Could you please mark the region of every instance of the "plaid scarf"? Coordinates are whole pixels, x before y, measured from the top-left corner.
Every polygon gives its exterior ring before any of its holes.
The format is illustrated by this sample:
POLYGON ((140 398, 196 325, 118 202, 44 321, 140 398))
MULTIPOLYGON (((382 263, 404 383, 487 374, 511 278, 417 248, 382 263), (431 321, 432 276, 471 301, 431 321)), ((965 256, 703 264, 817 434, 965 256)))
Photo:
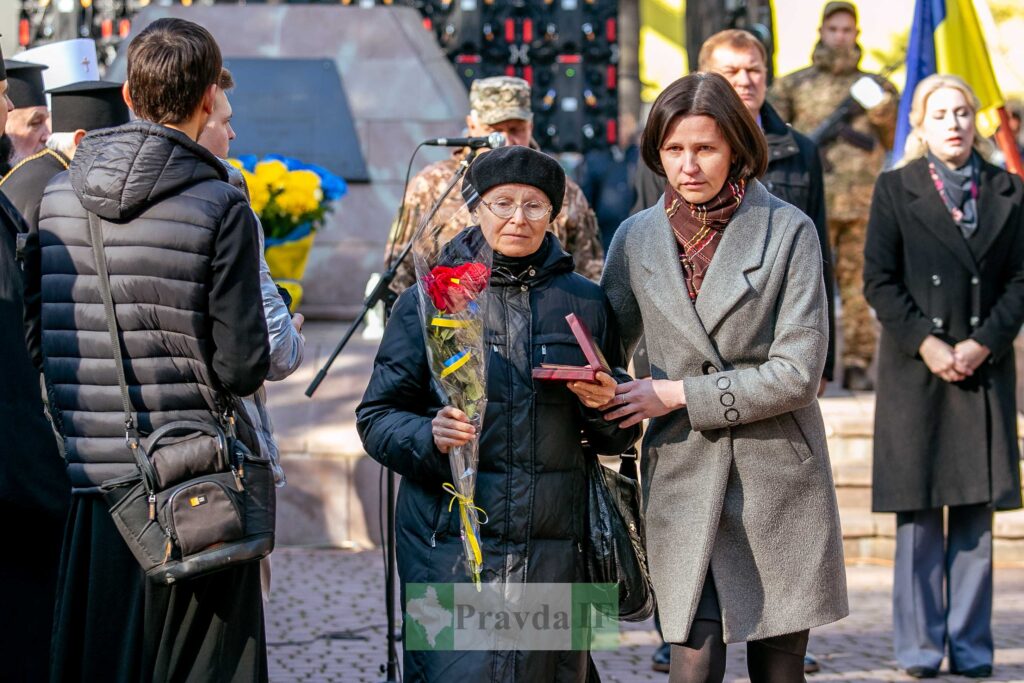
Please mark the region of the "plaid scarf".
POLYGON ((929 151, 927 155, 930 176, 941 199, 965 238, 970 238, 976 231, 978 226, 977 203, 979 192, 979 167, 973 151, 966 164, 955 170, 950 169, 929 151))
POLYGON ((745 192, 745 180, 734 181, 730 180, 725 184, 717 195, 706 203, 698 205, 686 202, 671 185, 666 185, 665 200, 665 210, 679 247, 679 257, 686 285, 691 301, 695 301, 699 293, 704 277, 727 225, 742 202, 745 192))

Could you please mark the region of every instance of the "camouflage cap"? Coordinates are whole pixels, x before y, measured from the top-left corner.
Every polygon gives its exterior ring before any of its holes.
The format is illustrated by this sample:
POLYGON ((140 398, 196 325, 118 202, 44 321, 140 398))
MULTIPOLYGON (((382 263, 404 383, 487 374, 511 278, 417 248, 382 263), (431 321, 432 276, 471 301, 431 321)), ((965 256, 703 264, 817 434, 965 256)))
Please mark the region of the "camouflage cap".
POLYGON ((834 14, 840 12, 847 12, 852 15, 855 21, 857 20, 857 11, 855 5, 851 2, 839 0, 836 1, 828 2, 824 7, 822 15, 822 22, 834 14))
POLYGON ((521 78, 502 76, 473 80, 469 94, 470 108, 477 116, 480 122, 486 125, 490 125, 514 119, 532 120, 530 85, 521 78))

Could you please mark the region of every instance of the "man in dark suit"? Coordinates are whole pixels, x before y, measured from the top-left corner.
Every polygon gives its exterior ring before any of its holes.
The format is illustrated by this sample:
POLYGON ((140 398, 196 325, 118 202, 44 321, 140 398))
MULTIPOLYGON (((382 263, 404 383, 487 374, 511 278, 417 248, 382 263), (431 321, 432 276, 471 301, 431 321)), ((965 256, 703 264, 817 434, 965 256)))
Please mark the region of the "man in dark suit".
MULTIPOLYGON (((748 32, 731 28, 711 36, 702 45, 699 57, 699 70, 719 73, 728 80, 764 132, 769 150, 768 168, 761 180, 769 192, 795 206, 809 216, 815 224, 822 250, 823 270, 828 301, 829 341, 827 358, 818 395, 823 393, 827 382, 833 379, 835 351, 834 271, 826 220, 823 175, 818 149, 810 140, 787 125, 766 101, 767 79, 767 57, 764 45, 748 32)), ((637 167, 635 182, 637 198, 633 213, 655 204, 664 191, 666 180, 640 162, 637 167)))

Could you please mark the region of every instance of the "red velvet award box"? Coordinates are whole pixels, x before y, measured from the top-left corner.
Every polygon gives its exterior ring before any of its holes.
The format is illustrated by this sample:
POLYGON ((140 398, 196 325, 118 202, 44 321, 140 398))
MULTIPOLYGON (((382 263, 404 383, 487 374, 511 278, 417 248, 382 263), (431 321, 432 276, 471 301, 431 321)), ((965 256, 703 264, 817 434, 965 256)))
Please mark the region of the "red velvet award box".
POLYGON ((532 378, 542 380, 571 381, 596 381, 596 374, 599 370, 610 374, 611 370, 599 347, 598 347, 585 323, 573 314, 568 314, 566 319, 588 362, 586 367, 550 364, 543 364, 538 368, 532 369, 532 378))

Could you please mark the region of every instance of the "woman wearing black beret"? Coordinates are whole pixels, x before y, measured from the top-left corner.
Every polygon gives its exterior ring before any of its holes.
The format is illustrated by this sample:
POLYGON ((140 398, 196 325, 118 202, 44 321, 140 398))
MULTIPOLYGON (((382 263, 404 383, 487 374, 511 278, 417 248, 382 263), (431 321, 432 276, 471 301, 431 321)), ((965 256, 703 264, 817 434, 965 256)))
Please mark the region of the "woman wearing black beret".
MULTIPOLYGON (((485 153, 471 167, 467 178, 480 197, 471 201, 477 225, 464 230, 446 246, 440 258, 446 266, 467 262, 485 241, 495 252, 483 332, 488 350, 487 409, 479 435, 463 413, 438 401, 432 391, 416 287, 400 295, 381 342, 370 383, 357 412, 358 428, 368 454, 403 477, 396 508, 397 553, 404 611, 408 583, 462 583, 471 581, 464 566, 458 514, 449 511, 450 497, 441 486, 452 479, 446 453, 476 437, 481 443, 475 501, 490 517, 481 528, 484 568, 481 581, 510 588, 525 583, 570 583, 582 581, 585 495, 585 455, 581 435, 600 453, 621 453, 638 438, 638 428, 620 429, 597 409, 613 399, 616 379, 599 372, 599 383, 533 382, 530 371, 544 362, 582 366, 587 362, 564 317, 572 312, 586 323, 613 368, 627 363, 601 288, 573 272, 573 260, 547 228, 560 209, 566 177, 556 160, 525 147, 513 146, 485 153)), ((586 651, 413 651, 406 646, 404 656, 406 681, 585 681, 589 672, 586 651)))

